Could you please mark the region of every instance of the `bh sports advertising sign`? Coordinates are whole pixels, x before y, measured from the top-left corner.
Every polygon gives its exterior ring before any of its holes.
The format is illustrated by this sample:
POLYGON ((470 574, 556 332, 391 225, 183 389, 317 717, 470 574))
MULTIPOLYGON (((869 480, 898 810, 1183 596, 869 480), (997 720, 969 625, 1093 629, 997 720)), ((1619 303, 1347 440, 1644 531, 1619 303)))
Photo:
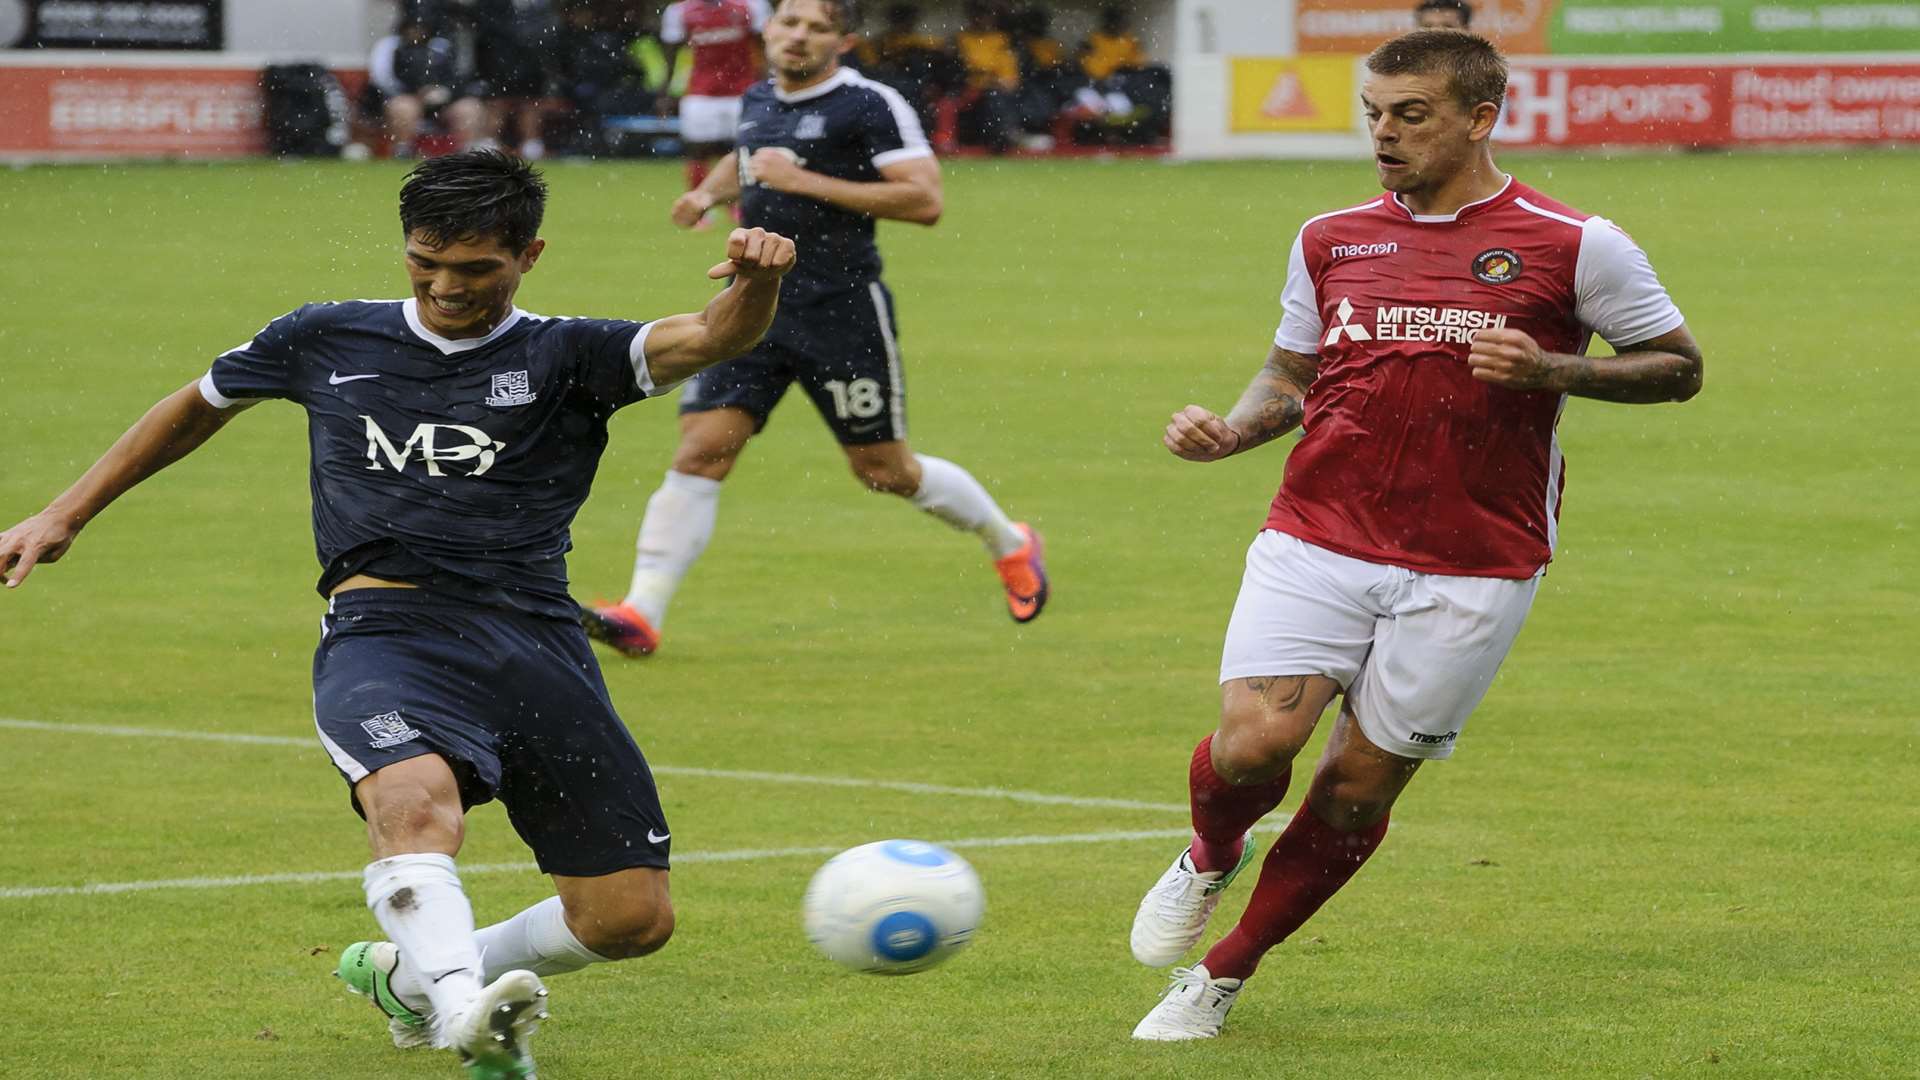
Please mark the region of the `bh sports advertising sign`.
MULTIPOLYGON (((1495 39, 1510 55, 1685 54, 1882 52, 1920 50, 1920 0, 1472 0, 1475 11, 1474 29, 1495 39)), ((1297 48, 1300 53, 1365 53, 1386 39, 1412 28, 1411 3, 1398 0, 1294 0, 1297 48)))
POLYGON ((1755 64, 1599 64, 1538 58, 1513 61, 1507 104, 1493 138, 1503 146, 1672 146, 1715 147, 1768 144, 1920 141, 1920 62, 1851 63, 1789 60, 1755 64))

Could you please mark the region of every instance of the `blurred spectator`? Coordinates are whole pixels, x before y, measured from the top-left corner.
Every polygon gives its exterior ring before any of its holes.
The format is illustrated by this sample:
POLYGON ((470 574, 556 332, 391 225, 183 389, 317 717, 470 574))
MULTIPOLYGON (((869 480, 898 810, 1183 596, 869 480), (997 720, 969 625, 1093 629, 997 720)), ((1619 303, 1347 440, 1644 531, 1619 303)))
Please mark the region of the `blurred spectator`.
POLYGON ((435 34, 419 12, 404 17, 394 34, 377 41, 370 56, 367 86, 360 103, 363 115, 378 117, 388 137, 391 157, 403 159, 415 156, 424 126, 432 124, 452 138, 451 151, 460 149, 484 136, 485 106, 475 96, 456 96, 455 88, 463 85, 454 43, 435 34))
POLYGON ((1464 30, 1469 29, 1472 20, 1473 10, 1466 0, 1419 0, 1414 9, 1416 28, 1423 29, 1451 28, 1464 30))
POLYGON ((516 141, 521 155, 533 161, 545 156, 544 127, 547 116, 564 111, 567 103, 558 94, 560 20, 553 0, 444 0, 444 11, 465 21, 471 31, 477 77, 472 89, 489 103, 491 128, 502 138, 516 141))
POLYGON ((762 76, 764 59, 760 35, 772 13, 766 0, 679 0, 664 9, 660 39, 669 46, 690 45, 692 53, 692 68, 685 93, 679 104, 681 136, 685 142, 687 190, 696 189, 705 178, 714 159, 733 150, 740 116, 742 94, 762 76))
POLYGON ((1080 59, 1081 66, 1087 77, 1097 85, 1124 71, 1139 69, 1148 65, 1147 57, 1137 37, 1129 29, 1125 10, 1117 5, 1108 5, 1102 9, 1100 26, 1083 43, 1080 59))
POLYGON ((1055 120, 1080 81, 1079 73, 1070 63, 1066 47, 1051 35, 1051 12, 1035 4, 1015 13, 1012 19, 1012 37, 1020 72, 1021 86, 1017 96, 1017 110, 1023 135, 1022 144, 1029 149, 1050 149, 1055 142, 1052 132, 1055 120))
POLYGON ((1076 91, 1070 116, 1076 123, 1076 131, 1100 141, 1140 144, 1165 138, 1171 129, 1171 73, 1165 66, 1153 64, 1129 26, 1125 10, 1116 4, 1103 8, 1099 27, 1081 46, 1080 65, 1090 83, 1076 91))
POLYGON ((559 51, 560 87, 572 110, 566 153, 596 157, 606 153, 605 117, 651 114, 660 106, 658 96, 647 86, 647 76, 637 60, 633 46, 640 35, 634 21, 625 12, 578 1, 566 9, 559 51))
POLYGON ((1015 96, 1021 88, 1019 61, 1006 25, 1008 19, 984 0, 969 0, 965 7, 966 26, 955 36, 955 47, 968 86, 958 103, 959 141, 984 146, 996 155, 1010 149, 1018 123, 1015 96))
POLYGON ((894 88, 918 111, 924 130, 932 131, 936 128, 935 105, 942 97, 957 90, 961 84, 959 64, 945 41, 939 37, 919 31, 920 9, 914 3, 900 2, 887 8, 885 30, 876 38, 863 41, 856 51, 855 62, 867 76, 894 88))

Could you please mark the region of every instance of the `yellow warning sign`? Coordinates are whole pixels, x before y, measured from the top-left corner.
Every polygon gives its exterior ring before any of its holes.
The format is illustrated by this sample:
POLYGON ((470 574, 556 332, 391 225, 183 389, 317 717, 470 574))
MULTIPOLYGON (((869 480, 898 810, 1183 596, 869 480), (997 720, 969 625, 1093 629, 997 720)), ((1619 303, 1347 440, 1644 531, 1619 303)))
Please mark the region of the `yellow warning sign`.
POLYGON ((1347 131, 1353 127, 1355 92, 1353 78, 1356 56, 1320 56, 1291 59, 1269 58, 1233 58, 1231 62, 1231 112, 1229 129, 1234 132, 1284 132, 1347 131))

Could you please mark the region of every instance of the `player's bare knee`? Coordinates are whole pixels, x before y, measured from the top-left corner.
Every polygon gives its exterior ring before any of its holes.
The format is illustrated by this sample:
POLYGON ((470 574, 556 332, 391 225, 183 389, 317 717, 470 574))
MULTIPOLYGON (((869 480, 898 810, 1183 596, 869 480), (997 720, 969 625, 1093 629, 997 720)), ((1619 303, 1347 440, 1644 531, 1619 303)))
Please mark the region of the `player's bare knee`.
POLYGON ((675 917, 670 901, 648 895, 612 909, 593 913, 576 932, 586 947, 608 959, 627 959, 641 957, 657 951, 669 941, 675 929, 675 917))
POLYGON ((1221 725, 1212 742, 1212 756, 1215 772, 1231 783, 1251 783, 1269 779, 1291 763, 1312 735, 1318 712, 1289 697, 1277 700, 1260 692, 1260 685, 1271 680, 1241 680, 1229 685, 1223 696, 1221 725))
POLYGON ((1387 816, 1401 788, 1401 784, 1379 776, 1324 767, 1315 775, 1307 799, 1314 813, 1329 826, 1344 832, 1357 832, 1371 827, 1387 816))
POLYGON ((367 807, 369 830, 382 855, 442 849, 449 844, 458 847, 464 836, 464 816, 457 801, 450 804, 436 798, 423 786, 385 792, 374 805, 367 807))

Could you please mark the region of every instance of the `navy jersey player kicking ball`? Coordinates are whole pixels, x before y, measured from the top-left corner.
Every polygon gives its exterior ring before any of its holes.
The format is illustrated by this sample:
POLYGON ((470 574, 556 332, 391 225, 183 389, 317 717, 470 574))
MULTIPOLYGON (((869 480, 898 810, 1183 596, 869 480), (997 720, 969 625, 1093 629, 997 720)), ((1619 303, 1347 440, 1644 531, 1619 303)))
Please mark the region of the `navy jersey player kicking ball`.
POLYGON ((720 485, 791 385, 798 381, 839 441, 857 478, 870 490, 897 495, 944 522, 982 539, 1002 580, 1009 612, 1018 623, 1038 617, 1049 595, 1040 538, 1029 526, 1011 521, 977 480, 956 463, 908 450, 905 401, 891 294, 882 282, 874 219, 885 218, 932 226, 942 213, 941 173, 913 111, 897 92, 839 65, 839 56, 856 43, 850 0, 784 0, 766 27, 765 42, 772 78, 748 89, 743 102, 734 167, 719 168, 672 206, 674 223, 693 228, 713 206, 739 201, 746 222, 793 237, 806 253, 785 285, 779 314, 766 340, 747 356, 704 372, 687 386, 681 397, 681 439, 662 486, 650 497, 639 533, 630 590, 622 602, 581 612, 589 633, 631 656, 655 651, 669 601, 714 531, 720 485))
POLYGON ((271 397, 297 402, 309 414, 313 521, 328 611, 313 667, 316 728, 365 822, 373 859, 364 874, 366 902, 388 940, 349 947, 339 974, 383 1010, 396 1044, 451 1047, 475 1078, 533 1077, 528 1039, 546 1012, 541 977, 660 949, 674 928, 667 881, 670 835, 645 758, 615 713, 568 594, 564 559, 570 521, 589 492, 612 412, 749 349, 768 329, 796 249, 789 239, 757 229, 735 229, 710 277, 733 280, 703 311, 644 322, 539 317, 514 307, 516 288, 541 256, 545 183, 523 161, 492 150, 429 160, 410 173, 399 195, 410 300, 311 304, 273 321, 247 343, 217 357, 209 373, 159 402, 47 509, 0 534, 0 574, 10 589, 67 553, 79 531, 122 493, 197 448, 248 406, 271 397), (478 929, 455 867, 468 807, 498 797, 558 894, 503 922, 478 929))

